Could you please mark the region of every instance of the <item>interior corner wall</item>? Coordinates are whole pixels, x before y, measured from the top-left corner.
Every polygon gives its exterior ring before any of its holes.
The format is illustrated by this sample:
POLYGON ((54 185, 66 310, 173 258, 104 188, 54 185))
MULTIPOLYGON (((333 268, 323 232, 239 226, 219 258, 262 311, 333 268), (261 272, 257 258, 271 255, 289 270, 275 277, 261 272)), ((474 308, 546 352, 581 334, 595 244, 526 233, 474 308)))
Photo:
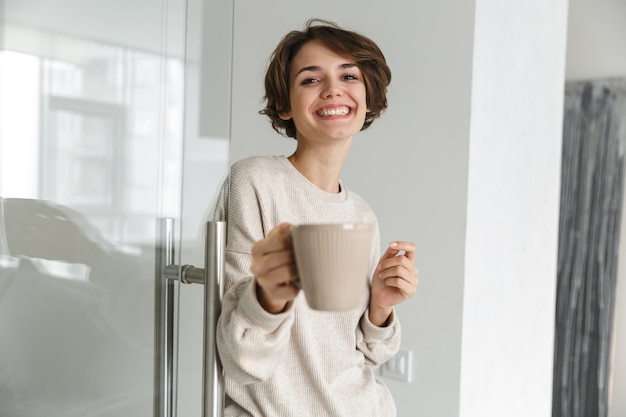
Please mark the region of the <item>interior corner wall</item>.
POLYGON ((560 169, 567 16, 567 0, 548 1, 536 0, 514 3, 495 0, 476 0, 470 140, 464 297, 460 417, 528 417, 551 417, 554 322, 558 236, 560 169))

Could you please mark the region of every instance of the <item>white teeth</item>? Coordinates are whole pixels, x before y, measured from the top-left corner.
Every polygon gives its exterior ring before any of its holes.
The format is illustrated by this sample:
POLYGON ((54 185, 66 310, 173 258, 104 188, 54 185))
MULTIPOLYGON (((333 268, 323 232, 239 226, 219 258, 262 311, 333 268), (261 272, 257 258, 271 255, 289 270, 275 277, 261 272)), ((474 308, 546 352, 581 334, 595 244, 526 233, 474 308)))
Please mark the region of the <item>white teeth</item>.
POLYGON ((340 108, 333 108, 323 109, 317 112, 317 114, 323 117, 338 116, 342 116, 347 115, 350 111, 348 107, 342 107, 340 108))

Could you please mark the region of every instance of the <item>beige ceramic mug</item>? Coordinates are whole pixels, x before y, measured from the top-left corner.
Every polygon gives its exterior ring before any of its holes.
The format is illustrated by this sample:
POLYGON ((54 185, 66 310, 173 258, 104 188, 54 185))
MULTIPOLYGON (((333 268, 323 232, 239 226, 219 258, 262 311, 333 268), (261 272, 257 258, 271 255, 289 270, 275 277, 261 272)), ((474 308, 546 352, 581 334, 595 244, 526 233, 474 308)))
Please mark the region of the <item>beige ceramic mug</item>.
POLYGON ((372 237, 374 230, 372 224, 360 223, 338 223, 336 224, 305 224, 294 226, 292 232, 294 250, 300 285, 304 292, 308 304, 312 309, 327 311, 344 311, 357 308, 362 300, 367 289, 370 268, 372 237))

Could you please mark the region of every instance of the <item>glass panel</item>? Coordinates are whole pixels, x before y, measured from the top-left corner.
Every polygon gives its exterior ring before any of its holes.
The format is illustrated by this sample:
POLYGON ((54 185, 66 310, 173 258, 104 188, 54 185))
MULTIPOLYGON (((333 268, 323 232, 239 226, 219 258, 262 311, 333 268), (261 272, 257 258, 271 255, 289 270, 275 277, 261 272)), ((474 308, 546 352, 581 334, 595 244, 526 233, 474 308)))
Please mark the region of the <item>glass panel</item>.
POLYGON ((85 114, 85 112, 50 108, 49 160, 45 162, 46 167, 45 172, 44 195, 49 199, 71 205, 102 206, 113 206, 116 180, 115 169, 119 162, 115 149, 115 139, 119 120, 114 116, 85 114))
POLYGON ((153 401, 155 219, 165 217, 181 218, 184 86, 185 0, 150 0, 111 2, 107 0, 4 0, 0 14, 0 336, 0 415, 16 417, 37 416, 151 416, 153 401))
MULTIPOLYGON (((187 0, 187 30, 185 80, 185 127, 183 161, 183 182, 180 263, 203 267, 204 263, 204 235, 205 220, 210 217, 210 209, 225 178, 229 163, 231 91, 231 68, 233 0, 221 1, 187 0)), ((203 287, 198 285, 180 285, 179 322, 178 368, 177 383, 178 389, 177 408, 178 416, 200 416, 202 403, 203 303, 203 287)))

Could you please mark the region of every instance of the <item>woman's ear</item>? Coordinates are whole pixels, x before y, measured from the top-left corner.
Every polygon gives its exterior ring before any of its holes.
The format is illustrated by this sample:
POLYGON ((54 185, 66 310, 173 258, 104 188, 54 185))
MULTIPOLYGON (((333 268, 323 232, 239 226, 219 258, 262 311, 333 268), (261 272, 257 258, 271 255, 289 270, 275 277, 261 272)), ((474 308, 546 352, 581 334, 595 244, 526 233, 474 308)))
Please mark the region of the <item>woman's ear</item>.
POLYGON ((287 121, 291 119, 292 119, 291 112, 288 112, 284 113, 279 113, 279 116, 282 120, 287 121))
POLYGON ((282 120, 287 121, 291 119, 292 118, 291 111, 285 112, 281 112, 281 109, 279 105, 277 103, 276 106, 275 106, 278 113, 278 115, 282 120))

